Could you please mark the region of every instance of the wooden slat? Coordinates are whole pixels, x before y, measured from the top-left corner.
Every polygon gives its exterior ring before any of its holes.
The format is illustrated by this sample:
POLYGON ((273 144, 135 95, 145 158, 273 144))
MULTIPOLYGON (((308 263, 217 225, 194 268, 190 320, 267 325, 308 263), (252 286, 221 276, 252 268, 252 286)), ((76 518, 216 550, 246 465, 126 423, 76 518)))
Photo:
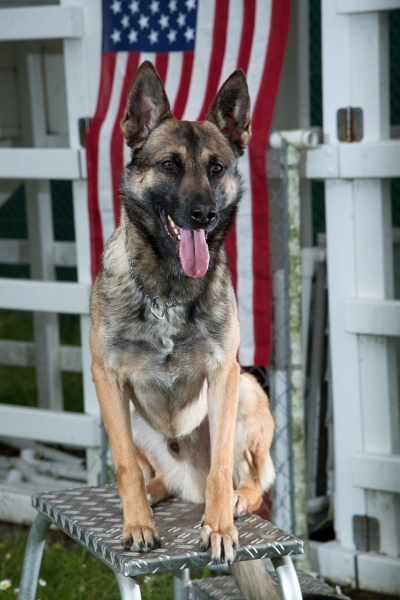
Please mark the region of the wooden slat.
MULTIPOLYGON (((0 239, 0 263, 5 264, 30 264, 31 259, 30 254, 30 244, 28 240, 8 239, 0 239)), ((70 267, 74 267, 77 265, 76 256, 76 247, 75 242, 53 242, 53 248, 54 264, 57 266, 70 267)))
POLYGON ((44 6, 46 7, 20 8, 12 8, 0 9, 0 41, 9 41, 43 39, 56 39, 79 38, 83 36, 83 21, 81 8, 77 6, 62 7, 60 6, 44 6))
POLYGON ((0 178, 13 179, 31 179, 74 180, 82 178, 80 163, 80 151, 76 149, 15 148, 0 148, 0 178))
POLYGON ((8 436, 12 433, 15 437, 52 443, 81 446, 87 448, 100 446, 100 418, 90 415, 70 412, 56 411, 3 404, 0 408, 0 436, 8 436))
MULTIPOLYGON (((0 364, 8 366, 33 367, 36 365, 35 357, 36 353, 36 346, 34 342, 17 341, 7 340, 0 340, 0 364)), ((80 347, 70 346, 60 346, 59 362, 60 370, 68 372, 82 372, 82 355, 80 347)))
POLYGON ((374 300, 353 300, 345 303, 345 330, 350 333, 369 335, 392 336, 400 336, 400 301, 384 300, 380 301, 374 300))
POLYGON ((355 14, 369 12, 385 11, 389 10, 400 9, 400 0, 336 0, 336 6, 338 14, 355 14))
POLYGON ((357 453, 352 456, 352 480, 354 485, 366 489, 376 490, 400 494, 400 456, 363 453, 357 453))
POLYGON ((371 179, 394 178, 400 177, 400 144, 397 139, 378 143, 345 143, 325 145, 320 146, 315 149, 307 150, 305 172, 306 177, 310 179, 371 179))
POLYGON ((2 278, 0 288, 0 308, 9 309, 41 311, 85 315, 89 314, 89 302, 91 285, 82 283, 52 282, 28 280, 19 280, 8 278, 2 278))

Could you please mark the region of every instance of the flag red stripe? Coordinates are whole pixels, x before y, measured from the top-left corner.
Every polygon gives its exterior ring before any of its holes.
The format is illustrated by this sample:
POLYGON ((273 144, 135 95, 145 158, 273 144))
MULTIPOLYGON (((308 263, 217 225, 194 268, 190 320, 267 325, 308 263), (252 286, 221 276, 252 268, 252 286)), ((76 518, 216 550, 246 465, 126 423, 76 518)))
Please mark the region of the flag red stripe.
POLYGON ((125 75, 121 91, 120 100, 113 127, 110 144, 110 163, 112 183, 113 203, 115 224, 116 228, 119 224, 120 210, 119 189, 120 179, 124 164, 124 145, 125 141, 120 128, 120 123, 123 116, 126 105, 129 87, 139 65, 139 61, 140 53, 128 53, 125 75))
POLYGON ((202 108, 199 114, 198 120, 203 120, 217 92, 222 70, 226 44, 228 21, 228 16, 229 0, 219 0, 215 2, 214 24, 212 48, 209 65, 206 91, 202 108))
POLYGON ((163 84, 165 84, 167 72, 168 64, 168 58, 169 54, 167 53, 158 53, 156 54, 155 63, 155 67, 158 73, 163 84))
POLYGON ((250 57, 255 25, 256 4, 255 0, 247 0, 244 2, 243 23, 237 65, 237 69, 241 68, 246 73, 247 73, 250 57))
POLYGON ((191 82, 194 59, 194 51, 183 52, 183 57, 181 75, 178 91, 173 109, 174 116, 178 119, 182 119, 186 106, 191 82))
MULTIPOLYGON (((244 4, 243 23, 239 51, 236 68, 241 68, 246 74, 248 67, 254 32, 255 20, 255 0, 247 0, 244 4)), ((231 274, 232 283, 235 293, 237 293, 237 246, 236 223, 236 218, 233 225, 228 233, 225 245, 225 249, 228 257, 231 274)))
POLYGON ((284 54, 289 25, 290 11, 290 0, 273 0, 271 16, 270 34, 268 42, 267 54, 259 91, 253 113, 253 137, 249 147, 250 157, 250 170, 252 194, 253 254, 253 307, 255 346, 254 365, 267 365, 270 357, 271 297, 271 278, 269 260, 269 241, 268 200, 266 170, 265 160, 268 137, 284 54))
POLYGON ((102 59, 98 100, 95 113, 87 138, 86 148, 87 164, 88 198, 88 207, 91 235, 91 269, 93 281, 96 277, 100 267, 100 258, 103 248, 103 240, 98 195, 98 157, 99 153, 98 144, 101 127, 107 112, 111 95, 116 59, 116 53, 102 53, 102 59))

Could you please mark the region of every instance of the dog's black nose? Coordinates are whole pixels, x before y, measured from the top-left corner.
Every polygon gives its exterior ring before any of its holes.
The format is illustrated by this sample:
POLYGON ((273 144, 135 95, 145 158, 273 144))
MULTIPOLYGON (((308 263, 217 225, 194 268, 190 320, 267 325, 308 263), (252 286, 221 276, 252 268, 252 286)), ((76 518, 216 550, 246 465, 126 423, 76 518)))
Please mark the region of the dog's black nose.
POLYGON ((200 205, 193 207, 190 214, 191 218, 201 225, 208 225, 216 216, 216 211, 209 206, 203 206, 200 205))

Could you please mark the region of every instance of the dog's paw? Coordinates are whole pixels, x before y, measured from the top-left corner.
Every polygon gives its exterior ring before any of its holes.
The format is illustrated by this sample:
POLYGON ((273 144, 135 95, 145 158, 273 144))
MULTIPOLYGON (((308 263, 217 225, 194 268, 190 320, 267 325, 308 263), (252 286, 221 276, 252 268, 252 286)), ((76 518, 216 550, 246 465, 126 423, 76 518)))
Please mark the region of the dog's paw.
POLYGON ((124 525, 123 534, 123 545, 125 549, 131 549, 138 552, 145 552, 160 547, 161 543, 158 532, 153 523, 146 526, 135 525, 127 526, 124 525))
POLYGON ((154 500, 152 495, 150 491, 147 488, 146 492, 146 496, 150 507, 154 506, 154 504, 156 504, 155 500, 154 500))
POLYGON ((249 507, 249 500, 247 496, 242 494, 238 491, 234 491, 233 504, 233 518, 236 519, 245 515, 250 512, 249 507))
POLYGON ((212 527, 203 521, 203 525, 200 531, 200 550, 203 552, 210 548, 211 550, 211 558, 214 565, 224 561, 229 567, 233 562, 235 558, 235 551, 238 546, 238 533, 236 527, 232 524, 226 527, 212 527))

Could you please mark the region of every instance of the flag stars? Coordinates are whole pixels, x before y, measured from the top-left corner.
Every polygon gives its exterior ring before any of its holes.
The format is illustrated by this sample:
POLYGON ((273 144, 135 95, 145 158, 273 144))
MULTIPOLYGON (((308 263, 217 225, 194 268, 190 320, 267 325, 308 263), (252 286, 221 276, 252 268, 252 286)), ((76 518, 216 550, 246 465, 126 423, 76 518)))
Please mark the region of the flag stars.
POLYGON ((141 31, 142 30, 149 27, 149 22, 148 24, 149 18, 149 17, 144 15, 142 13, 138 21, 141 31))
POLYGON ((187 8, 188 12, 196 8, 196 0, 186 0, 185 4, 187 8))
POLYGON ((125 29, 129 27, 129 16, 125 14, 121 20, 121 24, 124 30, 125 29))
POLYGON ((131 12, 133 15, 139 12, 139 0, 132 0, 132 1, 129 6, 129 8, 131 12))
POLYGON ((113 14, 117 14, 117 13, 121 12, 121 0, 114 0, 110 7, 113 12, 113 14))
POLYGON ((128 35, 129 43, 134 43, 138 42, 138 32, 133 29, 131 29, 128 35))
POLYGON ((170 45, 171 44, 175 42, 176 42, 177 32, 176 30, 170 29, 167 35, 170 45))
POLYGON ((194 28, 187 27, 185 32, 184 35, 186 39, 186 42, 189 43, 189 42, 194 40, 194 35, 195 31, 194 28))
POLYGON ((168 5, 169 9, 171 13, 175 12, 177 9, 177 0, 170 0, 170 1, 168 5))
POLYGON ((149 40, 151 45, 152 45, 158 42, 158 38, 159 32, 156 31, 152 29, 148 37, 149 40))
POLYGON ((114 44, 121 42, 121 32, 115 29, 114 29, 113 33, 110 36, 114 44))
POLYGON ((150 3, 150 8, 151 12, 153 15, 159 12, 159 1, 157 0, 152 0, 151 5, 150 3))
POLYGON ((184 26, 185 24, 186 19, 186 15, 182 13, 179 13, 179 17, 178 15, 177 20, 178 25, 180 28, 184 26))
POLYGON ((167 15, 162 14, 159 19, 158 22, 162 30, 163 30, 169 26, 169 16, 167 15))

